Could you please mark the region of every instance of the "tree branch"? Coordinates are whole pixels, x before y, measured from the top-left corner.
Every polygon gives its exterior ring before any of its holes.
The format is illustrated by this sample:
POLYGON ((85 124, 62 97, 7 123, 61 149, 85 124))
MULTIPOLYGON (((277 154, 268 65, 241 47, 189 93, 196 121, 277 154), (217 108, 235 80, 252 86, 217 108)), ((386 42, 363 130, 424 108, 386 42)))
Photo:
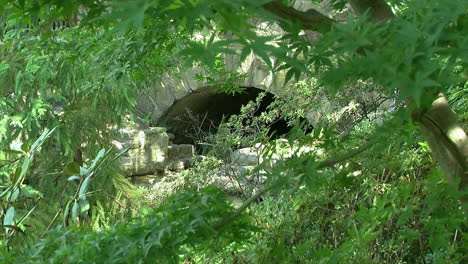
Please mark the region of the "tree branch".
POLYGON ((296 21, 302 24, 302 28, 306 30, 323 31, 328 31, 335 22, 336 21, 328 17, 313 9, 310 9, 304 12, 285 5, 277 0, 273 1, 263 5, 263 8, 273 14, 281 18, 291 21, 296 21))
POLYGON ((394 17, 394 15, 391 9, 388 5, 385 0, 348 0, 351 6, 356 14, 361 15, 368 11, 371 21, 376 22, 382 22, 390 19, 394 17))

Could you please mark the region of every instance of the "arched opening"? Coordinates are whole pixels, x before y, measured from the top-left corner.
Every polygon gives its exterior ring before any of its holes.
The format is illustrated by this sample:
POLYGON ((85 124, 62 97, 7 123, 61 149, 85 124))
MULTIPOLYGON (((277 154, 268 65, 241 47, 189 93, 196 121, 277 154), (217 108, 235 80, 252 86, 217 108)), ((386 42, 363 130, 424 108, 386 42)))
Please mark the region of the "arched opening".
MULTIPOLYGON (((162 125, 168 127, 168 132, 176 136, 171 140, 176 144, 195 144, 194 139, 200 136, 200 134, 214 134, 221 123, 228 120, 231 115, 239 114, 242 106, 247 104, 250 101, 255 101, 259 94, 266 91, 256 88, 250 87, 245 89, 243 92, 234 94, 218 93, 214 92, 210 87, 205 87, 194 92, 186 96, 174 103, 158 121, 158 126, 162 125)), ((270 132, 276 135, 283 135, 292 129, 285 120, 277 120, 270 127, 270 132)), ((257 115, 266 110, 268 105, 275 101, 275 97, 272 93, 266 92, 255 114, 257 115)))

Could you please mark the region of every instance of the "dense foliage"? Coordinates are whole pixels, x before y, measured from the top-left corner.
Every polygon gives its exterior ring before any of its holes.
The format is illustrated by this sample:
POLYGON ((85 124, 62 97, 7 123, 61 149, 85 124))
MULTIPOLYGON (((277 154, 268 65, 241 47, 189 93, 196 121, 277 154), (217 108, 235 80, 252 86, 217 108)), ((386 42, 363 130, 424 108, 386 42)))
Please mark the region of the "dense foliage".
POLYGON ((103 1, 0 0, 0 152, 1 257, 3 263, 201 263, 465 263, 468 250, 466 236, 468 145, 466 137, 468 79, 468 3, 462 0, 310 1, 323 9, 304 12, 288 1, 159 0, 103 1), (205 72, 197 76, 223 92, 234 93, 243 91, 238 84, 246 76, 224 69, 225 54, 237 56, 242 61, 253 53, 275 74, 282 75, 288 91, 262 114, 255 113, 259 100, 251 103, 220 126, 215 134, 197 138, 213 147, 205 150, 207 157, 192 169, 171 177, 145 193, 131 185, 119 171, 115 161, 121 154, 110 147, 120 128, 148 122, 133 115, 137 99, 164 73, 199 67, 205 72), (257 143, 262 145, 262 163, 248 175, 264 179, 240 191, 242 203, 234 207, 224 193, 211 185, 236 148, 252 146, 257 143), (295 127, 285 140, 273 140, 267 129, 279 115, 295 127), (312 133, 304 133, 299 120, 317 113, 312 133), (281 28, 275 31, 265 30, 265 25, 281 28), (303 146, 313 151, 302 152, 303 146))

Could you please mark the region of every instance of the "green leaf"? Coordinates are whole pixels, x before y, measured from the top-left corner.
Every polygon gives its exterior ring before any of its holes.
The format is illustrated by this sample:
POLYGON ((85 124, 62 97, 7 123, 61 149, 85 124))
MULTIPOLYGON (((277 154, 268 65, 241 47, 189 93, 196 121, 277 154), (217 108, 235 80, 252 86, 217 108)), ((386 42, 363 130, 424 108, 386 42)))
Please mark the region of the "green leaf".
POLYGON ((21 145, 21 149, 25 152, 28 152, 30 149, 30 145, 26 143, 25 143, 21 145))
POLYGON ((72 221, 75 221, 73 222, 78 223, 79 221, 78 214, 79 216, 79 205, 77 201, 75 200, 72 207, 71 212, 72 221))
POLYGON ((69 200, 66 205, 65 207, 64 214, 63 222, 65 226, 67 226, 68 220, 68 218, 70 214, 70 208, 71 200, 69 200))
POLYGON ((291 80, 294 75, 295 75, 296 69, 292 68, 290 68, 287 72, 285 78, 284 85, 286 85, 287 84, 289 80, 291 80))
POLYGON ((130 147, 127 147, 125 148, 114 156, 113 161, 116 160, 126 153, 127 153, 130 147))
POLYGON ((86 194, 88 190, 89 186, 91 182, 92 177, 92 173, 90 176, 86 177, 86 178, 81 185, 79 191, 79 195, 80 199, 84 199, 86 198, 86 194))
POLYGON ((89 166, 88 171, 93 171, 97 165, 99 163, 106 153, 106 150, 104 148, 99 151, 90 167, 89 166))
POLYGON ((14 186, 9 186, 7 189, 0 194, 0 198, 2 198, 8 194, 12 188, 14 186))
POLYGON ((24 215, 18 220, 16 225, 20 225, 27 217, 29 217, 30 214, 35 210, 36 206, 35 206, 31 209, 24 215))
POLYGON ((76 162, 73 161, 73 162, 68 163, 63 171, 65 175, 69 176, 74 175, 79 175, 80 173, 80 165, 76 162))
POLYGON ((4 62, 0 63, 0 75, 8 71, 9 67, 9 65, 6 61, 2 61, 4 62))
POLYGON ((11 196, 10 199, 11 202, 15 202, 18 198, 20 193, 20 189, 16 187, 17 188, 14 188, 11 196))
POLYGON ((41 135, 33 144, 31 148, 31 152, 35 152, 44 142, 51 134, 55 129, 54 127, 52 130, 45 129, 43 133, 41 135))
POLYGON ((80 210, 80 216, 84 217, 85 216, 86 216, 90 208, 90 205, 88 200, 84 199, 85 200, 81 199, 79 200, 80 210))
POLYGON ((8 149, 4 149, 6 150, 1 150, 4 152, 10 154, 24 154, 24 152, 16 150, 8 149))
POLYGON ((21 228, 16 225, 4 225, 3 228, 4 226, 5 230, 10 229, 12 229, 19 232, 23 234, 25 234, 23 230, 21 230, 21 228))
POLYGON ((80 177, 76 175, 72 175, 74 176, 71 176, 66 180, 71 181, 76 180, 80 180, 80 177))
MULTIPOLYGON (((15 177, 13 181, 13 184, 16 184, 22 181, 24 178, 29 167, 30 162, 30 158, 29 156, 25 156, 23 160, 22 166, 21 167, 19 175, 18 173, 15 173, 15 177)), ((16 171, 18 172, 18 170, 16 171)))
POLYGON ((23 185, 20 190, 21 190, 21 195, 26 198, 35 198, 39 197, 42 198, 44 197, 42 193, 39 191, 28 185, 23 185))
MULTIPOLYGON (((3 221, 3 225, 6 226, 12 225, 14 221, 15 211, 14 207, 9 207, 4 217, 3 221)), ((5 228, 6 232, 8 232, 9 228, 7 228, 9 227, 5 228)))
POLYGON ((86 176, 86 173, 87 175, 89 170, 87 168, 81 167, 80 168, 79 175, 84 176, 86 176))
POLYGON ((240 62, 244 62, 247 57, 251 54, 251 49, 248 47, 244 47, 241 52, 240 58, 240 62))
POLYGON ((271 59, 269 55, 265 52, 262 50, 255 50, 256 54, 268 65, 271 70, 273 68, 271 59))

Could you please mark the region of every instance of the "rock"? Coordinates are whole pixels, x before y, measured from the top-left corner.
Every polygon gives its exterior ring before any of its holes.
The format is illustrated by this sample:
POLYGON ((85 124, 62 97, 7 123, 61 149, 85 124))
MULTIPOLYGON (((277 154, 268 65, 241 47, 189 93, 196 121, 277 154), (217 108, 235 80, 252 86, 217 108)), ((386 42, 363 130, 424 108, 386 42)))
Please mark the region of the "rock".
MULTIPOLYGON (((214 181, 214 185, 222 190, 223 190, 223 192, 230 194, 237 194, 241 193, 241 191, 238 184, 235 179, 228 176, 217 176, 214 181)), ((241 185, 243 185, 242 182, 241 185)))
POLYGON ((131 178, 131 181, 134 185, 142 187, 149 188, 162 179, 162 177, 157 175, 145 175, 141 176, 135 176, 131 178))
POLYGON ((165 164, 167 153, 169 138, 166 132, 165 128, 153 127, 142 130, 137 129, 129 130, 122 130, 122 142, 113 142, 118 148, 127 147, 129 148, 128 152, 120 158, 120 164, 122 169, 128 176, 137 175, 151 174, 165 169, 165 164))
POLYGON ((231 162, 238 165, 243 166, 256 166, 261 162, 260 157, 260 151, 258 151, 252 148, 244 148, 236 150, 231 154, 231 162))
POLYGON ((196 158, 193 145, 185 144, 177 145, 171 144, 170 139, 171 135, 167 133, 165 128, 159 127, 152 127, 145 129, 121 129, 121 140, 113 142, 116 147, 121 150, 125 148, 129 148, 128 152, 120 158, 120 164, 123 171, 129 176, 155 174, 159 174, 163 172, 176 171, 180 171, 191 167, 196 160, 201 160, 201 157, 196 158))
POLYGON ((183 160, 173 160, 169 162, 168 163, 166 168, 171 171, 178 172, 180 172, 186 168, 185 164, 184 164, 183 160))
POLYGON ((171 171, 179 172, 185 169, 187 169, 193 166, 194 160, 193 158, 184 158, 186 159, 169 160, 167 164, 166 168, 171 171))
POLYGON ((195 150, 193 145, 187 144, 174 144, 168 148, 168 159, 172 160, 187 159, 192 159, 195 155, 195 150))

